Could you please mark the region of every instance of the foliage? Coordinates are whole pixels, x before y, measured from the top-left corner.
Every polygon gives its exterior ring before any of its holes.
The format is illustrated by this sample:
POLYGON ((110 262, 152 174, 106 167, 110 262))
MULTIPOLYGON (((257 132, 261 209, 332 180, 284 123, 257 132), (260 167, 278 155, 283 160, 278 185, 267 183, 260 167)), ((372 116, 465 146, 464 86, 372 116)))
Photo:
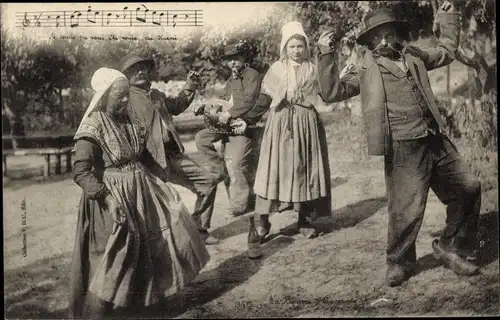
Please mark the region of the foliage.
POLYGON ((463 30, 470 28, 472 23, 475 31, 490 37, 494 36, 496 28, 496 18, 495 1, 491 0, 455 0, 455 4, 464 18, 463 20, 463 30))
POLYGON ((492 91, 475 102, 475 103, 461 97, 451 100, 439 100, 441 115, 445 118, 447 134, 455 140, 461 148, 460 152, 471 166, 473 171, 481 180, 486 185, 491 186, 497 175, 491 176, 491 170, 497 170, 498 132, 497 96, 496 92, 492 91))
POLYGON ((69 83, 73 83, 79 79, 80 73, 78 62, 79 60, 78 53, 71 44, 64 41, 47 41, 37 42, 24 37, 20 39, 13 39, 3 34, 1 39, 2 83, 2 114, 9 118, 13 134, 20 135, 24 134, 24 127, 20 116, 28 114, 35 116, 40 116, 44 113, 60 113, 62 105, 62 91, 69 83))
MULTIPOLYGON (((235 40, 248 39, 258 50, 252 65, 264 74, 270 64, 278 59, 282 24, 292 20, 300 21, 309 37, 314 55, 314 44, 324 28, 332 28, 336 31, 337 39, 343 46, 347 58, 353 48, 356 55, 360 49, 354 43, 360 29, 360 22, 368 11, 385 6, 391 6, 401 17, 410 21, 413 39, 431 35, 435 6, 440 0, 426 1, 316 1, 282 2, 271 5, 264 15, 255 15, 249 23, 232 28, 221 26, 207 26, 202 29, 194 29, 188 36, 172 41, 157 41, 116 39, 112 41, 101 41, 90 39, 61 40, 51 38, 45 41, 35 41, 28 38, 14 38, 3 33, 1 38, 2 84, 2 114, 19 125, 22 115, 28 115, 31 120, 27 122, 29 130, 56 130, 63 125, 74 125, 78 117, 85 106, 85 95, 92 94, 88 87, 92 73, 101 66, 118 68, 121 57, 131 52, 154 57, 158 68, 154 79, 166 82, 170 80, 184 80, 189 70, 195 70, 201 72, 202 95, 205 87, 224 81, 231 71, 223 65, 221 58, 225 45, 235 40), (72 88, 71 95, 63 100, 62 91, 66 88, 72 88)), ((464 15, 463 30, 469 30, 472 24, 476 33, 492 36, 494 32, 494 2, 490 0, 455 0, 455 5, 464 15)))

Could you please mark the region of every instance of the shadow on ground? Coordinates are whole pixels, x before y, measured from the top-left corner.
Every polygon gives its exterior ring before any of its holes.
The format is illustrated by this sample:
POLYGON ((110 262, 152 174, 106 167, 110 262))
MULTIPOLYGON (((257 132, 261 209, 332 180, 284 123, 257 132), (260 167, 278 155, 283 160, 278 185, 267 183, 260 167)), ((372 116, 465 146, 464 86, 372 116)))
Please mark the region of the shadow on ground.
POLYGON ((5 293, 4 301, 5 305, 5 318, 29 318, 62 319, 67 318, 67 313, 66 304, 59 309, 55 306, 56 311, 49 311, 48 306, 52 305, 54 301, 64 299, 68 293, 68 289, 71 254, 64 254, 38 261, 33 264, 12 270, 9 270, 4 273, 5 293))
MULTIPOLYGON (((491 211, 486 213, 481 214, 478 223, 478 251, 477 262, 478 266, 483 267, 488 265, 497 260, 498 260, 499 244, 499 222, 498 211, 491 211)), ((440 261, 435 258, 433 254, 427 254, 419 259, 417 262, 418 266, 417 269, 417 273, 423 272, 437 267, 441 265, 440 261)), ((442 230, 436 230, 430 233, 431 237, 437 238, 440 237, 442 230)))
POLYGON ((425 272, 425 271, 434 269, 442 265, 442 262, 438 259, 436 259, 434 255, 431 253, 429 253, 417 259, 415 271, 415 275, 425 272))
POLYGON ((478 234, 479 246, 478 262, 480 266, 485 266, 497 260, 498 260, 499 248, 499 220, 498 211, 491 211, 480 216, 478 227, 479 226, 478 234))
MULTIPOLYGON (((31 318, 54 319, 64 319, 68 317, 67 304, 66 300, 68 295, 71 254, 65 254, 37 261, 33 264, 5 272, 5 317, 11 319, 16 318, 21 319, 31 318), (56 300, 61 306, 53 305, 56 300)), ((180 315, 192 309, 201 317, 206 311, 202 305, 221 296, 236 287, 242 284, 258 271, 264 260, 293 243, 293 239, 285 237, 279 237, 262 247, 263 258, 258 260, 249 260, 246 252, 237 255, 221 263, 217 268, 200 274, 195 281, 189 285, 181 294, 168 299, 161 305, 145 311, 141 314, 130 314, 131 317, 169 318, 180 315)))
MULTIPOLYGON (((228 224, 215 229, 211 233, 212 235, 222 240, 244 233, 248 232, 248 228, 249 224, 248 220, 249 216, 254 213, 249 213, 239 217, 235 220, 228 224)), ((339 186, 348 182, 350 178, 344 177, 331 177, 331 184, 332 188, 339 186)), ((271 216, 276 213, 272 213, 271 216)))
MULTIPOLYGON (((366 199, 333 211, 330 217, 321 218, 313 222, 319 234, 327 234, 339 230, 356 226, 359 223, 373 216, 376 212, 387 204, 387 197, 378 197, 380 198, 366 199)), ((280 230, 280 234, 288 236, 293 236, 299 233, 297 223, 293 223, 281 229, 280 230)))
POLYGON ((379 198, 366 199, 333 211, 332 216, 327 218, 318 220, 315 224, 319 232, 322 232, 326 234, 341 229, 353 227, 374 215, 380 209, 387 205, 387 197, 377 197, 379 198))
POLYGON ((347 183, 349 180, 349 178, 347 177, 332 177, 331 180, 331 188, 334 188, 343 184, 347 183))
POLYGON ((191 284, 180 294, 170 298, 154 308, 146 311, 142 316, 150 318, 169 318, 176 317, 190 310, 194 318, 203 317, 204 314, 212 314, 208 307, 203 305, 211 301, 220 297, 229 291, 242 284, 259 271, 261 265, 265 259, 284 249, 293 243, 293 239, 286 237, 278 237, 261 247, 263 258, 256 260, 250 260, 245 252, 226 260, 215 269, 201 273, 193 283, 191 284))
POLYGON ((233 221, 228 224, 215 229, 211 233, 213 236, 222 240, 244 233, 248 232, 249 224, 248 218, 254 213, 249 213, 244 215, 240 216, 233 221))

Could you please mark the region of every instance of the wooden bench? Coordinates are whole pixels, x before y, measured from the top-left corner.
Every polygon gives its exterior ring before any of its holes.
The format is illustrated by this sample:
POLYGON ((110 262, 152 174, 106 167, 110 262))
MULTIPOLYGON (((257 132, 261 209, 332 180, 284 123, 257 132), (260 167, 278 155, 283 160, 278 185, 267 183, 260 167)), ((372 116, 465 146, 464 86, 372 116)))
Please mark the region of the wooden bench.
POLYGON ((45 157, 44 172, 44 177, 49 177, 51 168, 50 163, 50 159, 51 155, 55 156, 55 174, 61 174, 61 155, 66 155, 66 172, 70 172, 72 170, 71 157, 73 148, 71 145, 70 147, 56 148, 32 148, 18 149, 2 150, 3 158, 3 175, 7 177, 7 156, 15 156, 38 155, 42 155, 45 157))

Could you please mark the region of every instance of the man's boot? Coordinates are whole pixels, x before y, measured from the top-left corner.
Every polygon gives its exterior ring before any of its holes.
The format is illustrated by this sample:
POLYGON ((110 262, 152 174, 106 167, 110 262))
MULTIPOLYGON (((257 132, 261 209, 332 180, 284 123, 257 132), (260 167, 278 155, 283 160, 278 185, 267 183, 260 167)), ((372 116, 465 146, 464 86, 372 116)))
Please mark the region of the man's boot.
POLYGON ((443 262, 444 265, 448 267, 458 275, 467 276, 471 276, 477 274, 479 271, 479 267, 467 260, 466 255, 462 253, 462 256, 457 249, 455 249, 450 245, 446 245, 441 241, 437 239, 433 241, 432 245, 434 252, 435 257, 443 262))
POLYGON ((387 268, 386 277, 386 284, 391 287, 394 287, 399 286, 405 281, 409 279, 412 273, 412 270, 408 270, 404 266, 396 264, 388 264, 387 268))

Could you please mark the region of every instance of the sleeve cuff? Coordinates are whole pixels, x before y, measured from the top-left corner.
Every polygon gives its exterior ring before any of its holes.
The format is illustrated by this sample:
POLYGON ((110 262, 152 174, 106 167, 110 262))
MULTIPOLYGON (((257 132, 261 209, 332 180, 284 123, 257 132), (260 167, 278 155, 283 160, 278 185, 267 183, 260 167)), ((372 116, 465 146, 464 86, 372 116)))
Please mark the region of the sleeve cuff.
POLYGON ((183 88, 183 90, 196 91, 197 85, 197 84, 191 81, 187 81, 183 88))
POLYGON ((327 55, 334 54, 334 49, 333 49, 329 51, 324 53, 318 52, 318 57, 321 57, 327 55))
POLYGON ((460 13, 458 12, 443 12, 439 13, 439 20, 440 24, 444 24, 451 23, 458 24, 459 22, 460 13))
POLYGON ((106 197, 112 193, 105 187, 103 187, 103 189, 98 192, 96 196, 97 199, 105 200, 106 197))
POLYGON ((232 118, 236 117, 234 107, 232 108, 227 110, 227 111, 231 116, 232 118))

